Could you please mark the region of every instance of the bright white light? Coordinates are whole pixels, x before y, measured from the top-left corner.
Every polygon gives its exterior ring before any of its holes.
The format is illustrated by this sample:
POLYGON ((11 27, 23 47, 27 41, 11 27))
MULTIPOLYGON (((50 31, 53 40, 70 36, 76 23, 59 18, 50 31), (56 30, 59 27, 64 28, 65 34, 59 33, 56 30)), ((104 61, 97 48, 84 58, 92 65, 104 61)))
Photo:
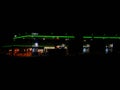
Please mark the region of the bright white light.
POLYGON ((44 47, 44 49, 55 49, 55 47, 44 47))
POLYGON ((106 48, 105 47, 105 52, 106 54, 110 52, 110 54, 113 50, 113 44, 110 44, 105 46, 106 48))
POLYGON ((86 47, 90 47, 90 44, 87 44, 86 47))
POLYGON ((110 44, 110 47, 113 47, 113 44, 110 44))
POLYGON ((14 37, 17 37, 17 35, 14 35, 14 37))
POLYGON ((65 44, 62 44, 61 47, 65 47, 65 44))
POLYGON ((56 48, 60 48, 59 44, 58 46, 57 44, 56 48))
POLYGON ((42 39, 45 40, 45 38, 42 39))
POLYGON ((83 53, 86 53, 87 49, 86 51, 86 48, 83 48, 83 53))
POLYGON ((32 52, 35 52, 35 49, 33 47, 32 52))
POLYGON ((30 51, 32 51, 32 48, 29 48, 30 51))
POLYGON ((35 47, 38 47, 38 43, 35 43, 35 47))
POLYGON ((105 50, 106 55, 109 51, 109 49, 107 47, 105 50))
POLYGON ((38 33, 32 33, 32 35, 38 35, 38 33))

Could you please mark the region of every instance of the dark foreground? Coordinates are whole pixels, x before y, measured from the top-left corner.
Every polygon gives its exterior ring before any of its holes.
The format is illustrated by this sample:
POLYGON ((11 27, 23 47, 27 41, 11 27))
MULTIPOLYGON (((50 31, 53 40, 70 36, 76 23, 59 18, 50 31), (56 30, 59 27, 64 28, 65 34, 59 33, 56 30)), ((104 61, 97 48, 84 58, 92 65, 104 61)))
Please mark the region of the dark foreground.
POLYGON ((1 55, 0 62, 0 64, 4 65, 5 64, 12 65, 10 64, 25 65, 51 65, 55 66, 60 65, 68 65, 72 66, 87 65, 119 65, 120 63, 120 55, 112 55, 114 54, 110 55, 88 55, 90 54, 86 55, 72 56, 49 56, 33 57, 13 57, 1 55))
POLYGON ((92 73, 102 73, 104 76, 104 74, 109 72, 110 73, 119 72, 120 64, 120 55, 81 55, 79 56, 51 56, 33 57, 15 57, 1 56, 0 63, 1 70, 9 72, 9 75, 12 72, 17 73, 15 72, 22 73, 28 73, 37 75, 39 73, 43 75, 47 75, 47 76, 52 73, 60 73, 70 75, 74 74, 79 76, 79 75, 87 73, 86 75, 88 75, 92 73), (67 74, 68 73, 70 74, 67 74))

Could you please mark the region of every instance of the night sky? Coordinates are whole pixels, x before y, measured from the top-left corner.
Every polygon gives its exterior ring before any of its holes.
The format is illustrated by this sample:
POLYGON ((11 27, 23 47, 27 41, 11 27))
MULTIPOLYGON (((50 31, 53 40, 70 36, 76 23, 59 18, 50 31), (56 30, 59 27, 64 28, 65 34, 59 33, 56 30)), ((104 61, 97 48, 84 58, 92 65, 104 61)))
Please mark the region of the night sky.
POLYGON ((30 7, 32 8, 24 7, 25 8, 17 7, 3 7, 3 10, 1 16, 1 24, 2 22, 0 29, 0 43, 8 41, 10 41, 14 34, 17 33, 23 33, 27 32, 29 33, 33 32, 44 33, 48 34, 53 32, 54 33, 58 34, 56 35, 61 35, 66 33, 73 34, 78 34, 89 35, 93 33, 99 35, 100 33, 100 35, 105 33, 106 34, 114 35, 115 34, 119 34, 119 22, 118 24, 119 18, 118 19, 119 14, 117 13, 119 13, 116 9, 112 8, 89 7, 76 8, 70 7, 72 8, 65 7, 63 8, 55 6, 56 7, 48 7, 50 8, 43 6, 45 7, 30 7))

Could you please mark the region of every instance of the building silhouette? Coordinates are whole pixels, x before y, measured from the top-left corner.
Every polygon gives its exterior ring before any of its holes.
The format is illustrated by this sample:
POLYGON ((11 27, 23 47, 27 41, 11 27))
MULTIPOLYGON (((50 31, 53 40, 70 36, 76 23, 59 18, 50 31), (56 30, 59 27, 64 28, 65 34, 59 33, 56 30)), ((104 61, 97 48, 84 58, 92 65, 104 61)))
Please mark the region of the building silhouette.
POLYGON ((120 37, 115 35, 114 36, 106 35, 85 35, 82 33, 78 33, 71 35, 56 35, 52 34, 48 35, 42 35, 38 33, 29 33, 31 34, 25 33, 27 34, 14 35, 13 37, 13 41, 11 40, 8 45, 8 43, 5 43, 5 45, 2 45, 1 50, 2 53, 3 51, 6 55, 15 56, 77 56, 85 54, 120 54, 120 37))

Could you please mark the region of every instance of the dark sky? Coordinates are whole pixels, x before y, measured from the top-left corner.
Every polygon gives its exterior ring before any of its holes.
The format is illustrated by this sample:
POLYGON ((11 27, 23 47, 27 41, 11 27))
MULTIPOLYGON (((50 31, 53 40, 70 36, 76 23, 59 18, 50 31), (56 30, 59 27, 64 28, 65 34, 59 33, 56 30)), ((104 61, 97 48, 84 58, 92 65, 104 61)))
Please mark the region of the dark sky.
POLYGON ((43 33, 47 33, 47 34, 52 32, 58 34, 70 33, 71 34, 78 34, 80 33, 85 34, 89 34, 93 33, 98 34, 105 34, 103 33, 110 34, 119 34, 119 13, 116 9, 112 8, 107 8, 109 7, 103 8, 94 6, 92 7, 77 7, 75 8, 71 7, 71 8, 66 6, 66 7, 55 6, 53 7, 35 7, 27 8, 29 7, 24 7, 18 6, 20 7, 15 6, 17 7, 3 7, 3 10, 1 16, 0 38, 1 42, 2 41, 10 39, 9 37, 13 36, 14 33, 34 32, 43 33))

